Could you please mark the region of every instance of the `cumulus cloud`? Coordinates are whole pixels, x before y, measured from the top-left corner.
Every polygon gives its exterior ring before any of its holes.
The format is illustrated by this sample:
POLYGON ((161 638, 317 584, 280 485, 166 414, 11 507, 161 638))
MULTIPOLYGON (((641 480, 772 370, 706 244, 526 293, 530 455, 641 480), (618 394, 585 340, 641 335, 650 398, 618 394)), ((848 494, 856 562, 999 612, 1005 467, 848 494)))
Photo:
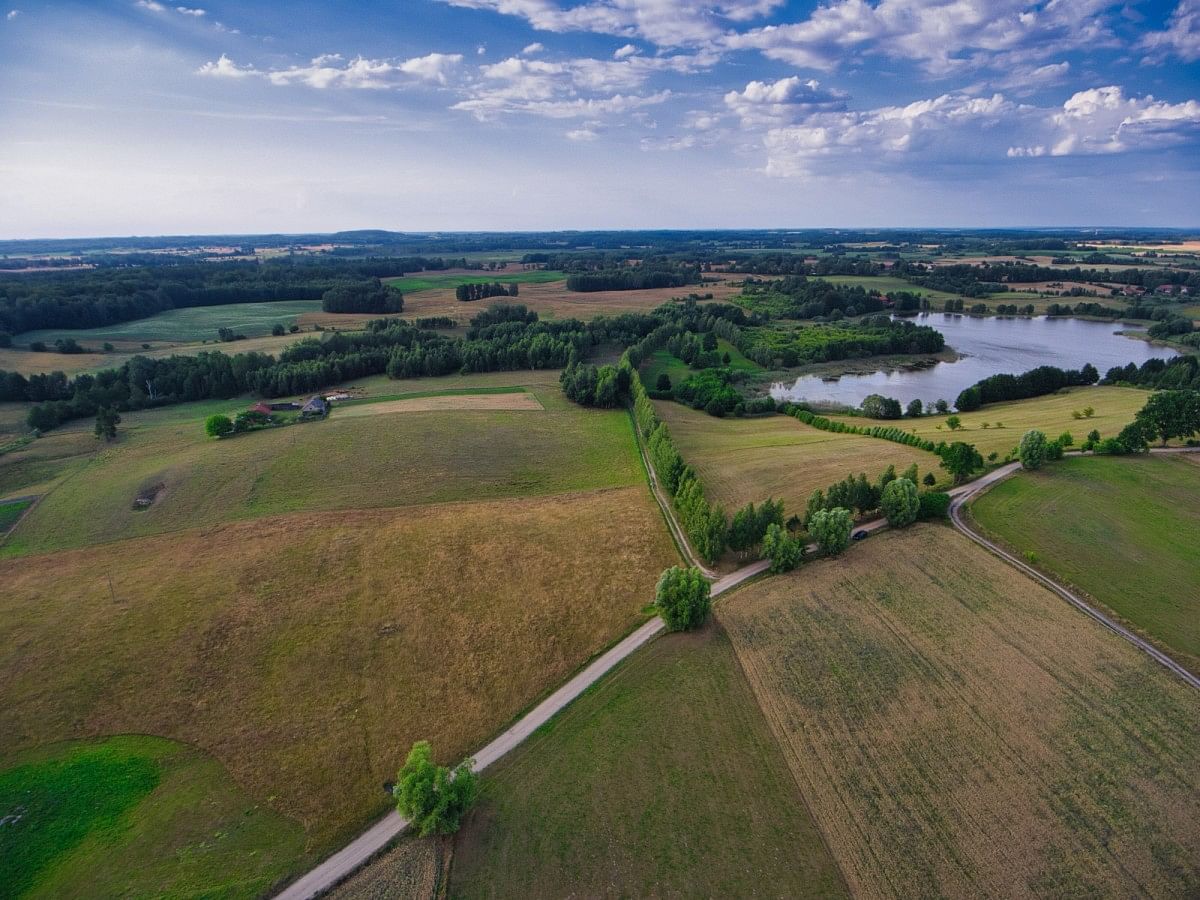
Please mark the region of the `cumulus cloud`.
POLYGON ((176 10, 179 14, 195 17, 202 17, 206 15, 206 10, 202 8, 191 8, 183 6, 177 6, 176 10))
POLYGON ((155 0, 136 0, 135 6, 152 12, 161 13, 166 11, 166 7, 155 0))
POLYGON ((5 17, 7 21, 11 21, 15 19, 19 16, 21 11, 18 9, 12 9, 7 12, 5 17))
POLYGON ((794 76, 772 82, 750 81, 742 91, 729 91, 724 98, 725 106, 740 118, 742 124, 748 126, 789 124, 818 110, 844 109, 847 95, 841 92, 822 90, 818 81, 794 76))
POLYGON ((787 0, 717 0, 713 3, 702 0, 594 0, 565 8, 552 0, 441 0, 453 6, 486 10, 522 18, 535 29, 553 32, 585 31, 627 37, 640 37, 664 47, 674 47, 705 42, 719 37, 730 23, 745 22, 764 15, 783 5, 787 0))
POLYGON ((626 44, 613 52, 613 58, 620 60, 637 54, 640 52, 639 48, 632 44, 626 44))
POLYGON ((411 79, 442 84, 446 83, 448 74, 463 60, 460 54, 431 53, 426 56, 400 61, 359 57, 347 61, 339 54, 326 54, 313 58, 308 65, 261 71, 250 65, 239 66, 224 53, 217 61, 204 63, 197 71, 201 75, 224 78, 240 78, 259 76, 278 86, 301 84, 314 88, 385 89, 411 79))
POLYGON ((881 0, 873 5, 865 0, 839 0, 816 10, 802 21, 727 34, 722 43, 731 49, 757 49, 765 55, 800 67, 831 70, 853 61, 864 52, 915 61, 929 73, 943 75, 956 70, 1012 62, 1011 53, 1027 62, 1073 48, 1110 46, 1116 43, 1105 12, 1112 6, 1111 0, 1054 0, 1048 4, 1030 0, 881 0))
POLYGON ((1049 152, 1054 156, 1119 153, 1133 150, 1174 145, 1200 137, 1200 102, 1192 100, 1174 104, 1156 100, 1151 94, 1141 98, 1126 97, 1120 86, 1106 86, 1074 93, 1063 105, 1062 110, 1049 117, 1054 139, 1049 152))
POLYGON ((978 133, 1019 112, 1018 108, 1001 94, 985 97, 971 97, 960 94, 944 94, 934 98, 921 100, 902 106, 888 106, 868 110, 815 112, 790 125, 769 128, 762 139, 767 152, 766 173, 779 176, 809 175, 821 158, 856 156, 876 161, 900 154, 967 155, 963 144, 971 144, 978 133))
POLYGON ((541 52, 545 50, 545 48, 543 44, 539 42, 535 42, 527 45, 522 49, 521 54, 524 55, 533 55, 541 52))
POLYGON ((581 128, 570 130, 565 133, 565 137, 569 140, 577 142, 588 142, 595 141, 599 135, 597 131, 589 127, 581 128))
POLYGON ((1193 62, 1200 59, 1200 0, 1181 0, 1169 19, 1165 30, 1148 33, 1139 41, 1138 47, 1147 51, 1147 62, 1161 63, 1169 56, 1175 56, 1186 62, 1193 62))
POLYGON ((263 74, 252 66, 240 66, 223 53, 218 60, 207 62, 197 69, 197 74, 212 77, 236 79, 252 76, 257 76, 263 74))

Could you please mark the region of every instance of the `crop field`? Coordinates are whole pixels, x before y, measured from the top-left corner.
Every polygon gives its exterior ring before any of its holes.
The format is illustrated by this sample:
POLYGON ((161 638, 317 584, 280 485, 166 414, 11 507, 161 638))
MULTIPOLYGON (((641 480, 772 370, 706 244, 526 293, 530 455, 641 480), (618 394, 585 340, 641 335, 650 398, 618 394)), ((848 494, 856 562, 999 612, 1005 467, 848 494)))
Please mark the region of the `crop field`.
POLYGON ((218 441, 205 437, 202 421, 211 413, 237 410, 237 403, 210 401, 125 415, 118 442, 98 443, 89 431, 56 431, 21 451, 0 457, 0 489, 31 494, 30 483, 60 480, 0 548, 2 556, 48 551, 238 519, 305 510, 368 508, 546 494, 640 484, 643 478, 628 416, 621 410, 585 410, 564 399, 555 383, 556 371, 400 381, 373 380, 377 393, 400 393, 413 386, 450 388, 533 382, 530 394, 544 409, 408 412, 401 417, 381 415, 346 416, 356 405, 335 412, 326 420, 255 432, 218 441), (87 454, 60 461, 35 458, 51 439, 87 454), (149 509, 134 509, 133 500, 150 489, 157 495, 149 509))
POLYGON ((407 834, 385 853, 336 887, 327 895, 330 900, 390 900, 397 897, 406 900, 436 900, 443 877, 443 873, 451 855, 451 838, 422 838, 413 834, 407 834))
POLYGON ((912 447, 858 435, 825 432, 783 415, 738 419, 717 419, 674 402, 656 401, 656 411, 669 428, 683 459, 696 470, 710 500, 724 505, 729 513, 748 502, 756 502, 772 497, 785 500, 785 515, 802 514, 810 494, 850 475, 864 472, 873 481, 890 465, 895 465, 898 474, 915 461, 922 475, 930 470, 941 480, 944 474, 935 455, 912 447))
MULTIPOLYGON (((400 277, 383 279, 386 283, 407 295, 424 291, 439 289, 453 289, 464 284, 487 284, 498 282, 505 285, 516 283, 520 285, 549 283, 565 281, 566 275, 561 272, 549 270, 531 270, 525 271, 481 272, 465 274, 461 273, 424 272, 400 277)), ((495 300, 502 300, 505 298, 491 298, 495 300)))
POLYGON ((1200 532, 1200 467, 1185 457, 1142 456, 1069 458, 1036 472, 1024 472, 995 486, 973 502, 970 512, 987 533, 1021 553, 1034 552, 1037 565, 1052 573, 1057 580, 1077 586, 1194 671, 1200 673, 1200 556, 1195 541, 1200 532))
MULTIPOLYGON (((248 337, 269 335, 273 325, 277 323, 287 327, 296 322, 301 315, 321 309, 319 301, 274 301, 185 308, 167 311, 147 318, 90 329, 33 331, 22 334, 18 339, 24 344, 39 340, 52 344, 56 338, 72 337, 87 348, 105 342, 152 342, 156 341, 187 342, 207 340, 217 342, 217 328, 228 327, 248 337)), ((218 345, 228 350, 235 345, 218 345)))
POLYGON ((959 294, 921 287, 895 276, 845 276, 830 275, 818 277, 822 280, 835 284, 861 287, 869 291, 874 290, 884 294, 895 292, 907 292, 927 297, 932 301, 943 301, 947 299, 957 298, 959 294))
POLYGON ((4 895, 37 898, 88 898, 102 896, 251 896, 264 892, 303 852, 303 831, 297 824, 250 799, 221 766, 196 748, 164 739, 142 736, 120 736, 100 740, 60 743, 0 761, 0 866, 4 895))
POLYGON ((904 532, 882 532, 837 560, 812 563, 796 573, 752 584, 717 610, 818 823, 855 896, 908 897, 916 884, 929 896, 1194 896, 1200 888, 1200 819, 1195 814, 1200 785, 1200 695, 1136 649, 947 526, 919 525, 904 532))
POLYGON ((339 419, 351 417, 413 412, 476 411, 503 410, 544 410, 536 396, 530 393, 516 391, 503 393, 485 394, 462 394, 436 395, 423 398, 410 398, 347 406, 336 413, 339 419))
POLYGON ((784 897, 844 897, 844 884, 818 833, 722 630, 712 625, 698 633, 666 635, 640 651, 513 753, 486 771, 481 800, 457 838, 448 893, 453 897, 746 896, 760 893, 784 897))
MULTIPOLYGON (((450 315, 463 323, 495 302, 510 302, 523 304, 544 318, 576 318, 587 321, 599 315, 613 315, 628 312, 646 312, 674 298, 684 298, 690 293, 704 294, 712 293, 715 300, 726 300, 740 293, 741 276, 728 276, 717 273, 707 276, 719 280, 698 285, 630 291, 574 292, 566 290, 565 280, 539 284, 522 284, 517 298, 498 298, 469 302, 456 301, 453 288, 425 290, 405 297, 404 318, 450 315)), ((483 280, 505 283, 506 279, 502 276, 483 280)), ((323 321, 320 316, 306 318, 301 321, 323 321)))
MULTIPOLYGON (((219 762, 252 799, 303 828, 306 851, 318 855, 352 834, 388 804, 382 783, 393 777, 414 739, 430 739, 443 763, 463 757, 590 657, 641 621, 659 573, 678 559, 654 502, 641 483, 631 487, 521 499, 286 515, 187 530, 71 551, 0 561, 4 614, 0 619, 0 759, 54 742, 124 734, 152 734, 198 747, 219 762)), ((312 861, 290 857, 293 867, 312 861)))
MULTIPOLYGON (((927 416, 917 419, 906 418, 892 423, 933 441, 964 441, 975 445, 984 456, 995 451, 1002 457, 1017 446, 1024 432, 1031 429, 1042 430, 1051 440, 1069 431, 1077 447, 1091 430, 1098 430, 1102 437, 1115 437, 1124 426, 1130 423, 1151 394, 1141 389, 1110 386, 1066 389, 1056 394, 1022 400, 987 405, 974 412, 927 416), (945 424, 949 415, 958 415, 962 426, 954 432, 945 424), (1075 419, 1071 414, 1090 406, 1095 411, 1090 418, 1075 419)), ((856 424, 880 424, 863 418, 841 417, 856 424)))

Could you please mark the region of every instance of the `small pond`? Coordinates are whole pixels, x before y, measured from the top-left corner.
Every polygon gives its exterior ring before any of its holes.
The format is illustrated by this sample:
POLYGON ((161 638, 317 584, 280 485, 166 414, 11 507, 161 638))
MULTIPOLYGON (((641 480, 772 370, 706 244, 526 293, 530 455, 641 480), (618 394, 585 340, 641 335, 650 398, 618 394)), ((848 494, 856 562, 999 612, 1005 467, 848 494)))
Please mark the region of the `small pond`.
MULTIPOLYGON (((1019 374, 1041 365, 1052 365, 1065 369, 1077 369, 1090 362, 1103 375, 1109 368, 1134 362, 1139 365, 1152 358, 1169 358, 1178 354, 1175 350, 1118 334, 1119 330, 1135 330, 1132 326, 1117 322, 1101 322, 1070 318, 978 317, 958 314, 926 313, 912 319, 919 324, 934 327, 945 336, 947 346, 962 355, 956 362, 939 362, 929 368, 888 371, 848 375, 830 381, 820 376, 803 376, 790 383, 774 383, 770 394, 777 399, 804 400, 858 406, 865 397, 875 392, 899 400, 903 406, 915 398, 930 403, 941 398, 952 404, 960 391, 984 378, 999 373, 1019 374)), ((860 361, 865 368, 870 365, 869 359, 860 361)))

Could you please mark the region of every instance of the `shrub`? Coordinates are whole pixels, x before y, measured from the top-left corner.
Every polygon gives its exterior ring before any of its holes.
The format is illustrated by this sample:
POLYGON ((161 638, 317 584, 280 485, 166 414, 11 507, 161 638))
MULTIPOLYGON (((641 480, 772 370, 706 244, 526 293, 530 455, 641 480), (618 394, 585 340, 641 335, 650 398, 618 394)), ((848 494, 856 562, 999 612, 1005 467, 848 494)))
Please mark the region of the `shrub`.
POLYGON ((227 416, 219 414, 215 414, 208 417, 205 422, 205 431, 208 436, 213 437, 221 437, 229 434, 233 432, 234 428, 232 420, 227 416))
POLYGON ((463 815, 475 800, 478 788, 477 777, 466 762, 462 763, 451 773, 449 768, 433 764, 431 747, 428 741, 419 741, 414 744, 398 777, 394 792, 398 812, 411 821, 414 829, 422 836, 451 834, 458 830, 463 815))
POLYGON ((1018 450, 1018 456, 1024 469, 1033 470, 1040 468, 1047 458, 1047 440, 1044 433, 1035 429, 1031 429, 1022 436, 1018 450))
POLYGON ((888 483, 882 492, 880 506, 890 526, 898 528, 907 526, 916 520, 920 510, 920 501, 916 483, 906 478, 899 478, 888 483))
POLYGON ((678 631, 694 629, 705 622, 711 608, 710 585, 699 569, 673 566, 662 573, 656 587, 656 604, 669 630, 678 631))
POLYGON ((947 518, 951 500, 949 493, 939 492, 926 492, 919 495, 919 504, 918 519, 928 519, 947 518))
POLYGON ((836 555, 845 550, 849 543, 852 524, 851 511, 842 507, 835 507, 831 509, 822 509, 815 512, 809 521, 808 530, 822 552, 828 555, 836 555))
POLYGON ((804 549, 803 544, 787 533, 780 525, 773 523, 768 527, 763 539, 763 552, 765 557, 771 561, 770 571, 774 573, 780 573, 792 570, 798 566, 802 560, 804 549))
POLYGON ((271 331, 272 336, 281 336, 285 334, 285 329, 282 323, 277 323, 272 325, 271 331))

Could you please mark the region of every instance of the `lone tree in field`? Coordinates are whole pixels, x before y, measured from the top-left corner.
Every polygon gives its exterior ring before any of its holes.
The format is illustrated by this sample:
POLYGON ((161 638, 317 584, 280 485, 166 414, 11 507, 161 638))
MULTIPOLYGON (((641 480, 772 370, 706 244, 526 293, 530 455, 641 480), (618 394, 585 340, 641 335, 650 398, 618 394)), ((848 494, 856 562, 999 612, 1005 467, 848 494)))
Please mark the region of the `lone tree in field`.
POLYGON ((850 511, 842 507, 835 507, 831 509, 817 511, 810 520, 808 530, 822 552, 830 556, 839 554, 848 547, 852 525, 852 519, 850 511))
POLYGON ((656 389, 659 391, 666 392, 672 390, 672 383, 669 374, 665 372, 659 374, 656 383, 656 389))
POLYGON ((896 528, 905 527, 917 519, 920 509, 920 499, 916 484, 908 478, 898 478, 887 485, 882 492, 880 506, 890 526, 896 528))
POLYGON ((657 584, 656 591, 656 604, 667 627, 673 631, 691 630, 703 624, 711 609, 710 585, 698 568, 685 568, 674 566, 664 571, 657 584))
POLYGON ((207 418, 205 424, 205 431, 208 436, 213 437, 220 437, 233 433, 234 427, 232 420, 227 416, 219 414, 214 414, 207 418))
POLYGON ((764 556, 771 561, 770 572, 775 573, 780 573, 792 570, 798 566, 802 560, 804 548, 802 544, 776 523, 771 523, 763 537, 762 546, 764 556))
POLYGON ((1023 468, 1027 470, 1035 470, 1041 467, 1047 458, 1048 452, 1046 435, 1040 430, 1033 429, 1024 433, 1019 444, 1018 455, 1023 468))
POLYGON ((121 421, 121 417, 113 407, 102 407, 97 411, 94 432, 98 439, 102 438, 107 441, 115 440, 117 433, 117 426, 121 421))
POLYGON ((976 470, 983 467, 983 458, 973 445, 962 442, 953 442, 941 454, 942 459, 941 466, 947 470, 953 477, 956 484, 961 482, 976 470))
POLYGON ((961 426, 961 420, 959 416, 955 415, 951 415, 946 419, 945 424, 949 427, 951 431, 957 431, 961 426))
POLYGON ((447 767, 434 765, 430 742, 419 741, 414 744, 398 777, 394 792, 398 811, 409 820, 421 836, 452 834, 458 830, 463 815, 476 799, 478 785, 477 777, 467 763, 462 763, 452 773, 447 767))

